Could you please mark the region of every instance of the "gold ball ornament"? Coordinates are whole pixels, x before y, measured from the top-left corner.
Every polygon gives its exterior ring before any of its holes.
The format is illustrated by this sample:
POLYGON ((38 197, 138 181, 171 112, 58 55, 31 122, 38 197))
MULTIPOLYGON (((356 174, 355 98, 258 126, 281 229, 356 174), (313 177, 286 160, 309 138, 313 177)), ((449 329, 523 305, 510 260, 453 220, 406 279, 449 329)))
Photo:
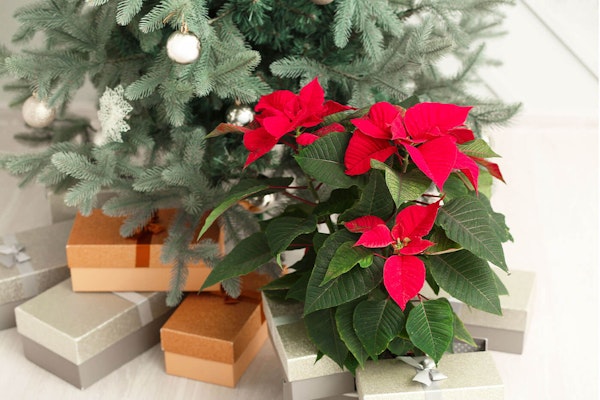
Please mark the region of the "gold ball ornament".
POLYGON ((238 126, 244 126, 248 124, 254 120, 254 113, 253 109, 249 106, 245 105, 233 105, 227 109, 226 114, 226 122, 238 126))
POLYGON ((22 115, 26 124, 34 128, 43 128, 49 126, 54 121, 56 114, 56 110, 53 108, 48 106, 46 102, 39 100, 35 95, 28 98, 24 103, 22 107, 22 115))
POLYGON ((314 4, 319 5, 325 5, 329 4, 333 2, 333 0, 311 0, 314 4))
POLYGON ((170 59, 180 64, 189 64, 197 60, 200 54, 201 46, 199 39, 193 34, 176 31, 169 36, 166 44, 167 54, 170 59))

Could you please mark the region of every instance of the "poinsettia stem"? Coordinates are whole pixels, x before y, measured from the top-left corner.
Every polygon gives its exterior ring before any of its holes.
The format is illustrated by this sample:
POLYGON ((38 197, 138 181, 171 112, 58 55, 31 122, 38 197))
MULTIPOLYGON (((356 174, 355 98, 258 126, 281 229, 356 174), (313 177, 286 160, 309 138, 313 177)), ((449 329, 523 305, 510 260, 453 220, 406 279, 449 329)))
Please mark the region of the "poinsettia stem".
POLYGON ((419 293, 418 292, 417 296, 419 299, 419 301, 421 301, 425 300, 426 301, 430 299, 425 296, 419 293))
POLYGON ((468 180, 466 176, 465 177, 462 173, 458 173, 455 175, 457 175, 469 190, 474 190, 474 188, 470 181, 468 180))
POLYGON ((402 161, 402 173, 405 174, 407 172, 409 156, 407 152, 402 161))
POLYGON ((312 202, 301 197, 295 195, 286 191, 283 191, 282 194, 290 198, 297 200, 301 202, 312 206, 316 206, 318 204, 313 202, 312 202))

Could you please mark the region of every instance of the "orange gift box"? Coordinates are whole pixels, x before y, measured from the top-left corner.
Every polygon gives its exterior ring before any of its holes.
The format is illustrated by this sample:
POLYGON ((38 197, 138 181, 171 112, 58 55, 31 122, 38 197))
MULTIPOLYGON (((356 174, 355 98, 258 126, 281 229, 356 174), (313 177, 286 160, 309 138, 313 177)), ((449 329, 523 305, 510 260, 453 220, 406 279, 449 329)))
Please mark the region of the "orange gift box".
MULTIPOLYGON (((125 238, 120 235, 119 230, 124 221, 125 217, 111 217, 104 215, 100 209, 95 209, 88 218, 78 214, 75 219, 66 248, 67 262, 70 269, 74 291, 169 291, 172 271, 172 265, 161 263, 160 258, 163 244, 168 235, 167 227, 176 214, 176 210, 159 210, 157 223, 165 229, 156 233, 144 232, 133 238, 125 238)), ((209 268, 201 261, 194 264, 188 264, 188 276, 183 291, 198 291, 210 272, 209 268)), ((221 230, 215 225, 210 228, 202 238, 215 240, 223 249, 223 236, 221 230)), ((214 285, 207 290, 219 290, 218 285, 214 285)))
POLYGON ((179 376, 230 387, 235 386, 264 343, 267 337, 267 329, 259 299, 242 295, 237 302, 226 303, 226 297, 205 292, 197 294, 189 294, 161 329, 161 345, 165 355, 165 367, 168 374, 179 376))

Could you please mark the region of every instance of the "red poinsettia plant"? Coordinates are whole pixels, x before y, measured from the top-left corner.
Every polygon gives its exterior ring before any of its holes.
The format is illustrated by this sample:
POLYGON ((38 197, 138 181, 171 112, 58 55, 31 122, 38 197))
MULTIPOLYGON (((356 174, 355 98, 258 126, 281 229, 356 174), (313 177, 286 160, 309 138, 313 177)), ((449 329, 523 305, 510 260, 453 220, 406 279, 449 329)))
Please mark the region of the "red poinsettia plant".
POLYGON ((377 359, 386 351, 393 354, 426 353, 437 362, 455 339, 471 343, 472 339, 446 298, 438 296, 440 289, 472 307, 501 315, 499 296, 507 293, 496 274, 507 268, 501 244, 511 238, 503 216, 493 210, 487 197, 492 177, 503 180, 498 165, 486 159, 497 156, 485 141, 476 137, 466 124, 471 107, 448 104, 420 102, 412 98, 401 104, 381 102, 360 110, 325 99, 323 90, 316 78, 297 93, 283 90, 262 97, 256 106, 256 121, 246 128, 222 124, 212 134, 240 131, 248 152, 247 167, 283 144, 293 156, 293 164, 280 175, 240 181, 206 219, 206 227, 241 200, 278 192, 288 201, 287 206, 274 215, 262 215, 261 230, 241 241, 213 270, 204 286, 248 273, 274 260, 283 265, 284 255, 291 250, 300 250, 301 256, 282 276, 265 287, 269 295, 303 303, 306 328, 319 351, 352 371, 369 358, 377 359), (427 285, 437 295, 429 298, 422 293, 427 285))

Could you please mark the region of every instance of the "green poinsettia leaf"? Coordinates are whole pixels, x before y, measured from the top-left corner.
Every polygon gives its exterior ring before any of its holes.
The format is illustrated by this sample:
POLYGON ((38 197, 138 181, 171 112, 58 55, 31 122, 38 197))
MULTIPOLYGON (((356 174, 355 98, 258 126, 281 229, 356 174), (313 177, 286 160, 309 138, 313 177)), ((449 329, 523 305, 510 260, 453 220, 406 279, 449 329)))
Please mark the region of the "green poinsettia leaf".
POLYGON ((471 335, 466 328, 456 313, 453 314, 454 320, 454 327, 453 325, 454 333, 454 338, 458 340, 468 344, 474 347, 477 347, 477 345, 474 341, 471 335))
POLYGON ((395 337, 388 345, 388 350, 395 355, 400 356, 404 356, 415 348, 414 344, 408 340, 404 339, 400 337, 395 337))
POLYGON ((203 225, 198 235, 198 239, 203 235, 216 220, 220 216, 228 209, 247 197, 258 193, 268 188, 268 185, 261 184, 233 191, 227 198, 211 211, 205 220, 203 225))
POLYGON ((322 309, 333 307, 351 301, 368 293, 380 284, 383 278, 383 261, 379 258, 375 258, 372 266, 368 268, 355 268, 321 286, 329 265, 337 250, 343 243, 350 241, 356 241, 357 235, 341 229, 330 236, 319 250, 306 290, 305 312, 310 313, 322 309))
POLYGON ((286 274, 272 281, 261 287, 262 291, 288 290, 300 279, 301 275, 298 273, 289 273, 291 274, 286 274))
POLYGON ((439 293, 440 288, 438 284, 435 280, 429 268, 426 268, 426 281, 429 286, 436 295, 439 293))
POLYGON ((387 164, 382 162, 375 159, 371 159, 370 164, 371 168, 379 170, 384 171, 384 176, 386 185, 393 200, 397 208, 402 204, 401 195, 401 179, 399 174, 387 164))
POLYGON ((316 217, 311 215, 305 218, 291 217, 282 217, 271 219, 265 231, 265 233, 269 246, 274 256, 279 254, 287 250, 289 246, 299 235, 311 233, 316 230, 317 222, 316 217))
POLYGON ((470 157, 485 158, 501 157, 493 151, 487 143, 482 139, 478 138, 471 141, 461 144, 457 145, 458 149, 464 154, 470 157))
POLYGON ((465 183, 459 178, 458 173, 452 173, 448 178, 444 186, 444 194, 445 196, 444 201, 447 202, 459 197, 468 196, 470 191, 465 185, 465 183))
POLYGON ((478 184, 478 188, 479 192, 489 198, 491 194, 493 182, 493 178, 491 174, 486 170, 480 169, 479 173, 478 184))
POLYGON ((364 268, 370 266, 373 261, 373 256, 371 251, 361 246, 357 247, 354 246, 355 242, 353 241, 348 241, 339 246, 330 262, 323 281, 321 285, 325 284, 331 280, 351 270, 356 264, 360 264, 364 268))
POLYGON ((324 119, 322 125, 325 126, 335 123, 340 123, 346 121, 348 121, 353 118, 359 118, 365 115, 368 111, 370 107, 363 107, 365 108, 354 110, 347 110, 328 115, 324 119))
POLYGON ((262 180, 256 179, 250 179, 241 181, 231 189, 229 193, 225 199, 209 213, 197 237, 200 238, 210 227, 216 220, 220 216, 228 209, 244 199, 249 197, 262 195, 283 190, 281 189, 275 189, 288 186, 292 182, 293 178, 271 178, 262 180))
POLYGON ((389 299, 378 301, 366 300, 358 304, 354 311, 354 329, 364 348, 372 359, 377 359, 378 355, 382 353, 393 339, 399 335, 404 327, 404 315, 402 311, 394 301, 389 299))
POLYGON ((286 295, 286 299, 291 299, 296 300, 302 302, 305 300, 307 291, 307 286, 311 275, 310 271, 308 271, 299 273, 298 272, 294 273, 300 275, 300 276, 295 283, 291 286, 286 295))
POLYGON ((341 367, 343 366, 348 354, 348 349, 340 336, 336 324, 334 308, 320 310, 304 316, 304 320, 308 334, 311 340, 323 354, 327 355, 341 367))
POLYGON ((430 179, 426 177, 423 173, 416 169, 401 175, 387 164, 373 159, 371 161, 371 168, 384 171, 385 182, 396 207, 400 207, 405 202, 415 200, 421 196, 429 187, 431 183, 430 179))
POLYGON ((509 229, 505 222, 505 217, 503 214, 495 212, 492 208, 491 204, 488 198, 484 195, 480 193, 480 196, 475 197, 481 204, 483 208, 487 211, 490 223, 501 242, 513 241, 513 237, 510 233, 509 229))
POLYGON ((413 95, 409 97, 400 102, 399 104, 402 108, 407 109, 414 106, 415 105, 420 103, 421 101, 417 95, 413 95))
POLYGON ((356 370, 359 366, 359 362, 358 361, 352 353, 353 352, 349 352, 345 361, 344 362, 344 367, 348 370, 353 374, 355 374, 356 370))
POLYGON ((358 217, 370 215, 379 217, 386 220, 393 212, 395 208, 395 204, 388 190, 383 175, 377 171, 371 171, 368 182, 363 189, 359 199, 352 208, 341 214, 338 219, 339 222, 350 221, 358 217))
POLYGON ((493 271, 493 276, 494 280, 498 293, 498 295, 509 295, 508 289, 506 287, 495 271, 493 271))
POLYGON ((498 226, 490 216, 489 211, 481 201, 475 197, 470 195, 455 198, 439 209, 438 215, 436 223, 444 229, 448 238, 460 244, 475 255, 491 262, 504 270, 508 270, 504 255, 501 241, 499 237, 498 226))
POLYGON ((353 316, 355 308, 359 301, 355 301, 353 302, 344 304, 339 306, 335 314, 337 328, 341 338, 360 366, 363 367, 368 357, 368 355, 356 333, 353 326, 353 316))
POLYGON ((332 214, 342 213, 353 205, 359 197, 359 190, 354 186, 346 189, 336 189, 332 191, 330 197, 325 201, 318 204, 314 209, 313 214, 319 217, 322 216, 329 216, 332 214))
POLYGON ((445 231, 438 226, 434 225, 428 238, 428 239, 435 244, 425 250, 425 254, 432 255, 454 252, 460 250, 462 247, 457 243, 449 239, 446 235, 445 231))
POLYGON ((429 270, 438 284, 442 288, 452 296, 475 308, 498 315, 502 313, 496 285, 493 272, 486 261, 465 250, 462 250, 457 252, 435 256, 428 257, 426 261, 429 270))
POLYGON ((406 323, 406 329, 412 343, 433 359, 436 363, 440 360, 452 341, 454 335, 453 330, 454 321, 452 308, 446 299, 436 299, 419 303, 409 313, 406 323))
POLYGON ((268 245, 266 236, 261 232, 257 232, 243 240, 228 254, 216 265, 207 278, 202 287, 201 290, 227 279, 244 275, 253 271, 268 262, 273 258, 271 251, 268 245))
POLYGON ((361 186, 364 178, 360 177, 352 177, 345 174, 344 156, 346 148, 350 139, 350 135, 344 132, 333 132, 317 140, 312 144, 302 149, 295 157, 296 160, 305 173, 326 184, 334 188, 348 188, 354 185, 361 186))

